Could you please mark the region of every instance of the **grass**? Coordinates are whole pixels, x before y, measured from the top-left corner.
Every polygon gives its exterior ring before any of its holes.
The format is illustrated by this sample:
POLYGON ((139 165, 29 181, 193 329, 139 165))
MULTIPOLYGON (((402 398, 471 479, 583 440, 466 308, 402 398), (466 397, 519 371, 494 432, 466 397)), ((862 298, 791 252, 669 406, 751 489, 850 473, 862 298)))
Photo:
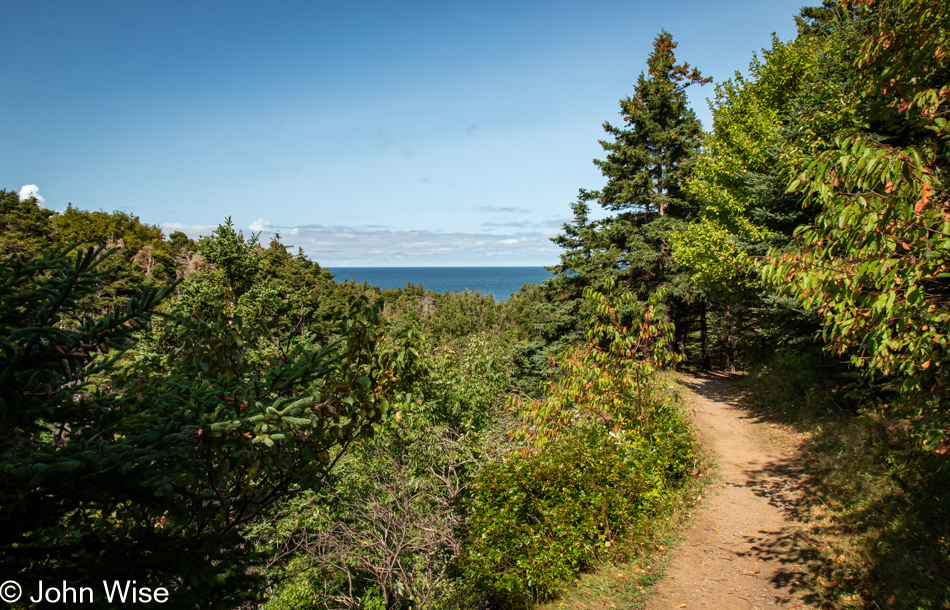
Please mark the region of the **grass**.
POLYGON ((642 608, 648 598, 652 587, 661 577, 665 570, 668 558, 666 549, 676 543, 680 537, 674 532, 658 539, 650 550, 645 548, 631 561, 617 565, 606 563, 592 573, 584 574, 556 600, 537 607, 538 610, 587 610, 591 608, 621 608, 625 609, 642 608))
POLYGON ((807 434, 802 450, 803 496, 793 514, 802 525, 793 538, 797 559, 806 569, 803 587, 806 601, 818 608, 868 608, 906 610, 950 610, 950 479, 942 457, 923 451, 907 432, 907 423, 883 418, 868 407, 844 409, 840 391, 829 385, 801 385, 793 372, 764 369, 746 379, 745 385, 750 407, 763 420, 788 424, 807 434))

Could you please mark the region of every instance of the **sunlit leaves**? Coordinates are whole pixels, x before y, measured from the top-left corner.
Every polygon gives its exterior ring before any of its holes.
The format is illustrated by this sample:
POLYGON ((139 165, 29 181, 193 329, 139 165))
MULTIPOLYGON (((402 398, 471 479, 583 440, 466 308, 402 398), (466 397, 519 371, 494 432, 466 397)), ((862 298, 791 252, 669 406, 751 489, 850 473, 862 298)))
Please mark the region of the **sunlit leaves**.
POLYGON ((595 317, 590 320, 584 343, 570 348, 553 363, 557 372, 552 380, 544 384, 544 397, 536 400, 513 399, 512 404, 526 423, 525 434, 537 443, 542 444, 580 422, 595 421, 614 431, 649 428, 653 410, 664 400, 654 378, 658 369, 682 358, 671 351, 672 326, 660 313, 655 304, 638 302, 632 293, 618 291, 612 282, 607 282, 606 291, 602 293, 589 288, 585 290, 585 299, 595 308, 595 317))
POLYGON ((873 374, 896 380, 911 408, 932 431, 946 426, 946 393, 947 335, 950 318, 950 198, 947 193, 948 143, 945 116, 950 110, 945 90, 949 74, 946 53, 948 25, 946 7, 938 1, 873 0, 868 3, 843 2, 865 28, 863 38, 847 42, 850 60, 866 77, 858 108, 879 131, 843 129, 825 151, 818 151, 791 176, 790 189, 806 194, 808 202, 822 210, 814 225, 799 230, 796 251, 773 251, 762 271, 767 282, 818 311, 823 321, 823 337, 833 348, 873 374))

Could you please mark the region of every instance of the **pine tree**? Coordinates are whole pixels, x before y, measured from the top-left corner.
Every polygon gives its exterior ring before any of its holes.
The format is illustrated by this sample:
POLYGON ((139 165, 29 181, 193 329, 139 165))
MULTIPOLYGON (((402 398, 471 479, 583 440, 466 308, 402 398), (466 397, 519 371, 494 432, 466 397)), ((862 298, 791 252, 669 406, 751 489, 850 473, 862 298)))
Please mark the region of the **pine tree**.
POLYGON ((614 138, 612 142, 600 141, 608 155, 606 160, 594 160, 609 182, 602 190, 582 193, 582 197, 596 200, 603 208, 615 211, 630 210, 637 214, 682 217, 688 214, 689 206, 685 192, 685 181, 694 155, 701 143, 702 125, 688 106, 685 90, 691 84, 705 84, 712 79, 702 77, 699 71, 685 63, 677 64, 673 52, 677 46, 669 32, 664 30, 655 38, 653 51, 648 59, 648 76, 641 73, 635 87, 635 95, 619 102, 625 127, 618 128, 605 121, 604 130, 614 138))
POLYGON ((619 214, 581 227, 564 225, 565 234, 553 240, 567 249, 554 273, 587 276, 581 284, 599 287, 607 277, 624 281, 630 287, 644 294, 666 281, 670 262, 667 235, 677 222, 689 216, 691 207, 684 183, 701 143, 702 126, 688 105, 684 90, 691 84, 703 84, 710 81, 686 63, 678 64, 673 53, 677 45, 665 29, 657 37, 648 60, 648 72, 639 76, 633 96, 620 100, 623 127, 616 127, 607 122, 602 125, 613 141, 600 141, 607 154, 606 160, 594 160, 608 182, 600 191, 581 190, 574 210, 587 210, 587 202, 595 202, 605 209, 619 214), (585 265, 578 267, 577 251, 586 251, 585 265))
MULTIPOLYGON (((62 248, 0 257, 0 377, 0 572, 25 581, 83 583, 126 579, 161 584, 179 608, 233 608, 262 597, 262 557, 245 530, 281 499, 324 487, 328 472, 352 443, 368 439, 389 407, 415 379, 391 393, 395 380, 416 366, 403 339, 385 335, 382 305, 357 296, 346 303, 331 344, 321 347, 308 338, 276 345, 273 318, 283 312, 265 301, 277 301, 270 286, 253 286, 231 310, 222 305, 243 280, 208 271, 194 274, 180 285, 140 291, 124 305, 103 312, 88 303, 109 281, 110 258, 121 258, 121 250, 62 248)), ((230 269, 253 269, 256 262, 230 258, 230 269)), ((234 239, 211 250, 233 253, 234 239)), ((108 607, 104 598, 92 607, 108 607)))
POLYGON ((41 250, 48 243, 51 230, 50 218, 55 213, 39 206, 35 198, 31 197, 21 200, 16 191, 0 189, 0 256, 4 257, 21 253, 34 254, 41 250))
POLYGON ((686 63, 678 64, 673 53, 677 45, 668 31, 663 30, 657 37, 647 62, 648 71, 639 75, 633 95, 620 101, 621 128, 606 122, 602 126, 612 140, 599 142, 607 153, 606 159, 594 161, 608 182, 601 190, 581 190, 573 208, 575 215, 574 221, 564 225, 563 234, 551 239, 564 249, 560 264, 550 269, 556 276, 547 283, 549 299, 571 318, 570 330, 560 333, 544 352, 549 352, 576 333, 583 325, 585 312, 578 305, 585 286, 601 290, 609 279, 633 291, 642 299, 661 286, 667 286, 667 310, 672 320, 685 329, 688 321, 695 313, 686 279, 674 266, 670 254, 669 235, 691 214, 692 206, 684 185, 701 144, 702 126, 688 105, 684 89, 693 84, 704 84, 711 81, 686 63), (591 201, 616 214, 593 222, 588 216, 591 201))

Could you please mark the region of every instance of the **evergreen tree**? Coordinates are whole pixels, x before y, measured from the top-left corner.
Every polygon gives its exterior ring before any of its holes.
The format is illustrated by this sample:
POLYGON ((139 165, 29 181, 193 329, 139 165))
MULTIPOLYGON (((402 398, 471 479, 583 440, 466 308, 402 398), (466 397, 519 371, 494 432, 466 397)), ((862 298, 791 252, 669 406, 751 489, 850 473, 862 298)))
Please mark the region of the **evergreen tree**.
POLYGON ((548 348, 540 352, 546 357, 576 336, 588 314, 581 304, 584 287, 602 289, 609 279, 636 293, 642 299, 662 285, 667 285, 666 307, 672 320, 685 329, 689 318, 695 315, 693 303, 698 297, 692 294, 670 257, 669 234, 691 215, 692 206, 684 185, 701 144, 702 126, 688 105, 684 89, 693 84, 704 84, 711 81, 685 63, 677 63, 674 53, 677 44, 664 29, 657 37, 647 62, 648 70, 639 76, 633 95, 620 101, 621 128, 605 122, 603 127, 612 140, 600 142, 607 154, 606 159, 594 161, 608 181, 600 191, 581 190, 577 200, 572 206, 575 217, 553 241, 565 249, 559 264, 551 269, 555 276, 547 285, 549 299, 556 303, 562 315, 548 317, 559 320, 553 338, 548 328, 548 348), (616 214, 601 220, 589 220, 591 201, 616 214))
POLYGON ((685 189, 685 181, 701 142, 702 126, 688 105, 684 90, 691 84, 704 84, 710 80, 685 63, 678 65, 673 52, 677 45, 665 29, 655 38, 653 51, 648 60, 648 72, 639 76, 634 95, 620 101, 624 127, 616 127, 607 122, 602 125, 613 141, 600 141, 607 154, 606 160, 594 160, 608 183, 598 191, 581 190, 575 207, 575 222, 564 226, 565 234, 553 240, 567 249, 554 273, 587 276, 582 284, 600 287, 606 278, 625 279, 627 284, 641 292, 652 289, 665 281, 669 259, 667 234, 676 221, 689 215, 691 208, 685 189), (587 221, 588 203, 592 201, 617 215, 595 223, 587 221))
POLYGON ((274 355, 269 328, 241 310, 232 315, 222 307, 199 311, 202 317, 155 312, 174 287, 145 291, 104 314, 88 303, 107 281, 102 270, 120 251, 93 248, 83 251, 61 249, 0 259, 0 346, 0 570, 22 580, 66 581, 75 586, 100 580, 127 579, 162 584, 178 608, 233 608, 261 597, 261 556, 245 537, 244 529, 281 499, 323 487, 329 470, 353 442, 370 438, 387 409, 403 367, 405 347, 398 339, 386 338, 380 304, 352 298, 333 344, 323 347, 300 341, 274 355), (148 330, 167 333, 175 350, 165 362, 144 357, 148 330))
POLYGON ((688 214, 689 206, 685 192, 685 182, 694 155, 701 143, 702 125, 688 106, 685 90, 690 84, 707 84, 711 79, 702 77, 699 71, 685 63, 677 64, 673 52, 677 46, 669 32, 664 30, 655 38, 653 51, 648 59, 648 76, 640 73, 633 97, 626 97, 620 104, 625 127, 619 128, 605 122, 604 130, 613 137, 614 142, 600 141, 608 155, 606 160, 594 160, 609 183, 599 191, 581 193, 583 199, 597 201, 602 207, 614 211, 630 210, 640 214, 683 217, 688 214))
POLYGON ((604 235, 593 245, 602 251, 613 251, 613 266, 627 282, 628 286, 643 294, 667 280, 670 261, 667 235, 679 220, 688 216, 691 208, 685 189, 685 181, 701 142, 702 126, 686 102, 685 89, 691 84, 703 84, 709 82, 687 64, 677 64, 673 52, 677 45, 665 29, 655 38, 653 51, 648 60, 648 73, 639 76, 634 95, 620 102, 624 127, 618 128, 605 121, 604 128, 614 141, 600 141, 607 154, 606 160, 594 160, 608 181, 600 191, 580 191, 581 201, 595 201, 604 209, 620 213, 603 222, 599 231, 604 235))
POLYGON ((41 250, 48 242, 51 229, 50 218, 54 213, 39 206, 35 198, 31 197, 21 200, 16 191, 9 191, 0 189, 0 256, 8 256, 21 253, 34 254, 41 250))

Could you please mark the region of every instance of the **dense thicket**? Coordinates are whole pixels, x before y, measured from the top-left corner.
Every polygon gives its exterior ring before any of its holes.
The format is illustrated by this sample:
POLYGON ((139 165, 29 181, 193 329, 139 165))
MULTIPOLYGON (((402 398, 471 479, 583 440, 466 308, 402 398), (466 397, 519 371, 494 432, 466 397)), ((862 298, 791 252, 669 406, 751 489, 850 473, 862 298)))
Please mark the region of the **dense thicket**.
MULTIPOLYGON (((169 236, 125 213, 85 212, 71 207, 57 215, 4 191, 0 310, 0 396, 3 569, 25 582, 64 581, 76 586, 115 578, 166 587, 179 607, 230 607, 267 601, 268 607, 465 608, 493 602, 510 608, 550 596, 563 580, 590 566, 638 520, 663 509, 691 463, 690 441, 676 410, 641 368, 631 380, 639 347, 627 342, 603 352, 592 334, 585 354, 563 355, 563 383, 579 384, 600 369, 618 377, 618 388, 604 393, 616 421, 605 427, 603 415, 584 417, 560 428, 567 438, 584 438, 587 449, 616 462, 606 478, 595 471, 577 481, 578 498, 594 493, 622 512, 610 515, 606 531, 597 506, 578 509, 573 499, 561 502, 578 520, 555 529, 543 524, 559 518, 544 506, 500 515, 486 509, 506 496, 487 481, 503 472, 518 477, 524 460, 566 470, 578 456, 564 439, 546 447, 533 435, 527 414, 505 408, 511 390, 532 384, 517 375, 516 352, 537 339, 534 328, 543 295, 535 286, 502 303, 477 293, 435 294, 413 286, 394 291, 334 281, 327 271, 274 239, 266 248, 235 230, 229 219, 197 243, 179 233, 169 236), (483 553, 484 541, 541 522, 533 538, 544 547, 580 539, 591 543, 571 562, 552 554, 500 581, 485 575, 490 566, 471 559, 483 553), (655 424, 637 418, 657 407, 655 424), (589 371, 567 365, 576 358, 588 363, 589 371), (623 404, 641 390, 636 406, 623 404)), ((569 410, 554 385, 533 391, 569 410)), ((619 333, 614 308, 598 313, 619 333)), ((503 551, 523 564, 525 548, 503 551)))
MULTIPOLYGON (((324 486, 328 470, 352 442, 370 434, 391 403, 401 400, 402 357, 400 338, 387 337, 378 306, 359 295, 346 299, 338 330, 326 342, 317 342, 302 324, 282 333, 278 319, 285 313, 274 307, 276 289, 257 281, 253 298, 241 299, 228 272, 240 268, 244 279, 262 258, 248 249, 179 283, 114 298, 115 270, 129 263, 126 250, 61 248, 60 216, 54 216, 50 234, 32 230, 40 254, 14 253, 0 260, 0 377, 2 524, 2 569, 29 582, 65 580, 76 585, 112 579, 134 579, 166 587, 179 606, 226 607, 260 596, 263 575, 250 569, 262 561, 261 551, 246 543, 244 528, 283 498, 324 486)), ((209 253, 238 251, 243 240, 225 225, 202 245, 209 253)), ((35 201, 9 202, 21 213, 8 217, 30 228, 50 214, 34 212, 35 201)), ((135 244, 122 229, 140 230, 139 221, 117 214, 120 228, 112 238, 135 244)), ((154 267, 132 260, 134 281, 144 285, 154 267)), ((67 225, 67 239, 88 229, 67 225)), ((149 227, 152 240, 163 239, 157 229, 149 227)))
POLYGON ((833 2, 801 12, 798 38, 788 42, 774 41, 772 48, 751 65, 749 78, 738 77, 719 85, 713 107, 714 129, 687 185, 700 202, 697 221, 674 236, 674 257, 693 271, 692 279, 743 312, 748 331, 782 342, 759 354, 766 358, 776 350, 801 353, 809 334, 839 357, 835 369, 845 370, 848 363, 864 372, 867 381, 884 385, 880 401, 896 405, 885 391, 898 391, 908 416, 935 448, 948 435, 945 370, 947 307, 946 299, 948 206, 945 183, 948 164, 948 17, 941 3, 876 0, 869 2, 833 2))

